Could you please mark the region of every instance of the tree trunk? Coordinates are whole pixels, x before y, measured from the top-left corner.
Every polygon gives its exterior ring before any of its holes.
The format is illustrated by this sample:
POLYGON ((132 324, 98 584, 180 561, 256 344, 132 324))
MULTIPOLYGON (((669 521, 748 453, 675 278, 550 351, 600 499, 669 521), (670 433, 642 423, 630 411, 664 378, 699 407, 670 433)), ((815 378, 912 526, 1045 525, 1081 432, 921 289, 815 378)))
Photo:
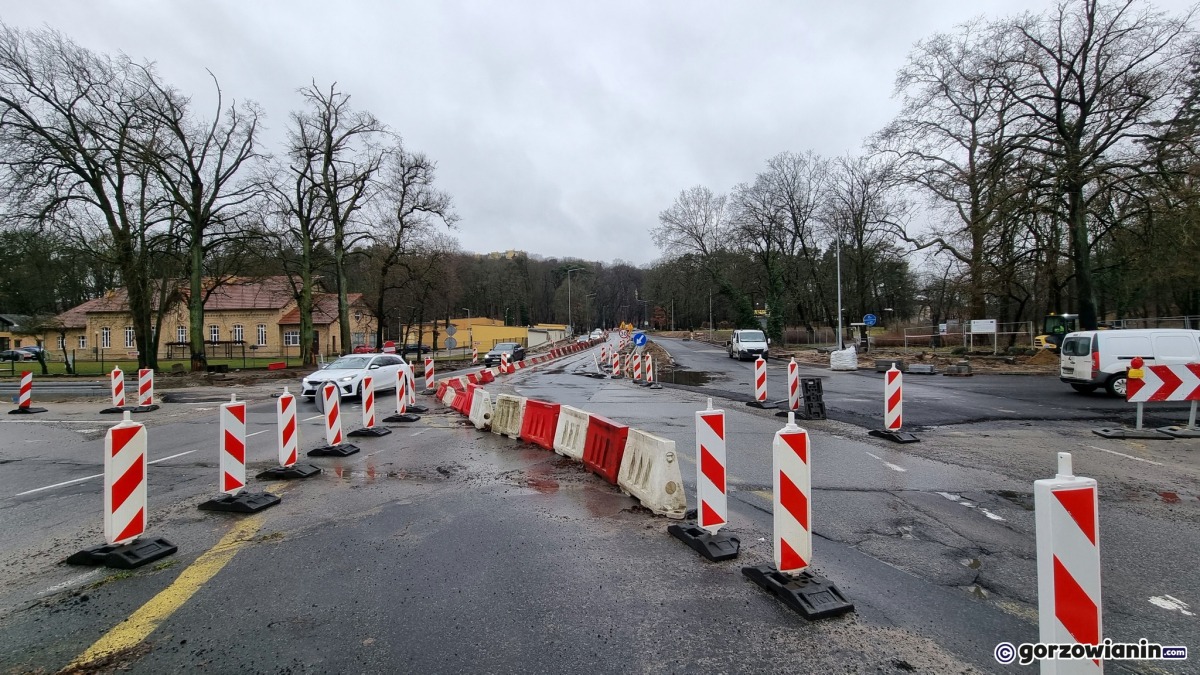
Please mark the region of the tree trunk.
POLYGON ((1083 197, 1083 185, 1072 181, 1067 183, 1068 199, 1068 226, 1070 230, 1072 259, 1074 268, 1079 315, 1079 329, 1084 330, 1096 330, 1098 326, 1097 308, 1090 255, 1090 244, 1087 227, 1087 218, 1083 197))
POLYGON ((349 321, 349 314, 347 286, 347 279, 345 265, 346 254, 343 236, 334 236, 334 244, 335 272, 336 270, 338 317, 340 330, 339 335, 341 349, 347 353, 352 349, 351 338, 351 327, 349 321))
POLYGON ((189 290, 188 305, 191 372, 205 372, 207 368, 207 361, 203 335, 204 319, 203 260, 203 247, 201 239, 193 225, 189 253, 189 290))

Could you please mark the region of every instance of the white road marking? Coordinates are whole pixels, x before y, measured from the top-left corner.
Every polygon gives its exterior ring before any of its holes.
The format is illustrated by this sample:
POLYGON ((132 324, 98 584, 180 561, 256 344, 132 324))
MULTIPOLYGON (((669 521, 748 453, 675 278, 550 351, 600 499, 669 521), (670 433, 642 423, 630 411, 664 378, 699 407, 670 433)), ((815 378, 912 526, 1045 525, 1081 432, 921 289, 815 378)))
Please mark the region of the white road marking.
POLYGON ((1157 466, 1162 466, 1161 463, 1112 450, 1090 445, 1084 445, 1084 447, 1104 452, 1129 459, 1147 463, 1157 466))
POLYGON ((49 587, 38 593, 39 597, 55 593, 63 589, 78 585, 100 574, 101 569, 95 569, 75 576, 67 580, 49 587))
POLYGON ((102 424, 115 423, 117 420, 58 420, 39 419, 35 420, 0 420, 0 423, 23 424, 102 424))
POLYGON ((422 434, 426 432, 426 430, 419 430, 409 435, 413 437, 414 437, 422 434))
POLYGON ((998 412, 1014 414, 1018 412, 1014 410, 996 408, 998 412))
POLYGON ((1170 595, 1165 595, 1161 596, 1154 596, 1149 598, 1149 602, 1161 608, 1173 611, 1178 611, 1187 616, 1195 616, 1195 613, 1188 610, 1189 606, 1188 604, 1170 595))
POLYGON ((991 512, 984 508, 979 509, 984 515, 990 519, 1003 522, 1005 519, 998 515, 991 512))
POLYGON ((302 419, 301 421, 310 421, 318 419, 322 419, 323 415, 317 415, 311 417, 302 419))
MULTIPOLYGON (((100 473, 66 481, 51 485, 33 489, 19 493, 13 496, 23 496, 34 493, 66 486, 92 479, 101 478, 105 475, 100 473)), ((172 459, 196 452, 196 450, 190 450, 179 453, 147 462, 147 464, 153 464, 172 459)))
POLYGON ((961 497, 955 494, 943 492, 938 492, 938 494, 951 501, 956 502, 960 501, 961 497))
POLYGON ((271 429, 267 429, 255 432, 246 435, 246 437, 250 437, 254 436, 271 431, 271 429))
POLYGON ((866 452, 867 455, 879 461, 889 468, 895 471, 900 472, 906 472, 907 469, 892 463, 888 462, 880 457, 869 452, 866 452))

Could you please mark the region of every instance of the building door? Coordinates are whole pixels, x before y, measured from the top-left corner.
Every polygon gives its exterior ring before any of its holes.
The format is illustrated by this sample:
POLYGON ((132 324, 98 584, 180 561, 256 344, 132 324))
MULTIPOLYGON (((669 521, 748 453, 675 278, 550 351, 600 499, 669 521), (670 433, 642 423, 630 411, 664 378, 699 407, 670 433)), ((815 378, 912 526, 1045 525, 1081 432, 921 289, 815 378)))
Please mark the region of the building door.
POLYGON ((312 342, 311 351, 315 355, 320 353, 320 332, 314 328, 312 342))

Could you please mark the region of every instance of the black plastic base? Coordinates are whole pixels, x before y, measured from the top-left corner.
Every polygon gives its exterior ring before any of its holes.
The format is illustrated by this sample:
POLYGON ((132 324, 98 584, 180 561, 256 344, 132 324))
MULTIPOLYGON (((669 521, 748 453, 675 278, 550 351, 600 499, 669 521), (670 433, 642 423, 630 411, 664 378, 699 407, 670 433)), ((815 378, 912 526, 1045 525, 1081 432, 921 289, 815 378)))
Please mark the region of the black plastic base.
POLYGON ((381 421, 385 423, 412 423, 420 420, 420 416, 407 413, 395 414, 382 419, 381 421))
POLYGON ((791 410, 785 407, 775 413, 775 417, 787 417, 790 413, 794 413, 797 419, 805 419, 805 414, 803 409, 791 410))
POLYGON ((920 442, 920 439, 908 432, 900 431, 878 430, 871 430, 867 433, 871 436, 884 439, 903 444, 910 443, 920 442))
POLYGON ((357 453, 360 449, 356 446, 352 444, 339 444, 337 445, 328 445, 315 448, 307 452, 307 456, 320 457, 324 456, 343 457, 357 453))
POLYGON ((285 480, 306 479, 321 473, 320 468, 310 464, 297 464, 286 467, 273 467, 257 474, 255 479, 262 480, 285 480))
POLYGON ((836 616, 853 611, 854 607, 834 584, 821 576, 806 571, 795 577, 782 574, 772 565, 742 567, 743 574, 765 590, 775 595, 785 604, 808 620, 814 620, 836 616))
POLYGON ((761 401, 756 400, 752 401, 746 402, 746 406, 753 407, 761 409, 765 409, 775 407, 775 404, 765 401, 761 401))
POLYGON ((1162 433, 1175 438, 1200 438, 1200 428, 1192 428, 1176 426, 1168 426, 1157 429, 1162 433))
POLYGON ((346 436, 361 437, 376 437, 385 436, 392 433, 391 430, 383 427, 375 426, 361 428, 348 432, 346 436))
POLYGON ((260 511, 280 503, 281 497, 266 493, 250 493, 244 491, 236 495, 224 494, 219 497, 209 500, 198 505, 199 510, 240 513, 252 513, 260 511))
POLYGON ((655 383, 651 383, 648 387, 649 389, 654 390, 661 390, 663 387, 659 384, 656 381, 655 383))
POLYGON ((1105 438, 1116 439, 1161 440, 1170 440, 1174 438, 1166 433, 1162 433, 1155 429, 1140 429, 1112 428, 1093 429, 1095 434, 1105 438))
POLYGON ((100 411, 100 414, 120 414, 124 412, 139 413, 145 413, 154 411, 159 409, 159 405, 155 404, 145 406, 116 406, 104 409, 100 411))
POLYGON ((67 558, 65 563, 75 565, 102 566, 118 569, 133 569, 155 561, 177 552, 177 547, 163 538, 142 539, 121 545, 106 544, 80 551, 67 558))
POLYGON ((420 394, 433 397, 436 396, 437 390, 435 389, 426 389, 419 392, 420 394))
POLYGON ((9 415, 26 414, 34 414, 47 412, 47 409, 38 407, 19 407, 8 412, 9 415))
POLYGON ((737 557, 740 551, 740 539, 735 537, 720 533, 713 535, 695 525, 685 525, 671 524, 667 529, 670 534, 690 547, 708 560, 716 562, 733 559, 737 557))
POLYGON ((424 406, 420 405, 413 404, 407 406, 407 413, 415 413, 419 414, 428 412, 428 408, 424 406))

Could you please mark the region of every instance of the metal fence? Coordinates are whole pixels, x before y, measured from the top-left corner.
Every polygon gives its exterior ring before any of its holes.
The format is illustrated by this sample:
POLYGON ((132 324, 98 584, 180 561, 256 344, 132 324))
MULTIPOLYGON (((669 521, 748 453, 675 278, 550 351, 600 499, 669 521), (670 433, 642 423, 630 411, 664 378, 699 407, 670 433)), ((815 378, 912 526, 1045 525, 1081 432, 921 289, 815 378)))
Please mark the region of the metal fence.
POLYGON ((978 346, 985 348, 990 344, 993 354, 997 354, 1002 344, 1005 348, 1017 346, 1033 347, 1035 334, 1032 320, 1023 322, 997 323, 995 333, 971 333, 969 323, 961 323, 952 327, 948 326, 946 332, 941 332, 939 326, 924 326, 904 328, 903 347, 906 354, 912 348, 932 348, 961 346, 972 352, 978 346))

